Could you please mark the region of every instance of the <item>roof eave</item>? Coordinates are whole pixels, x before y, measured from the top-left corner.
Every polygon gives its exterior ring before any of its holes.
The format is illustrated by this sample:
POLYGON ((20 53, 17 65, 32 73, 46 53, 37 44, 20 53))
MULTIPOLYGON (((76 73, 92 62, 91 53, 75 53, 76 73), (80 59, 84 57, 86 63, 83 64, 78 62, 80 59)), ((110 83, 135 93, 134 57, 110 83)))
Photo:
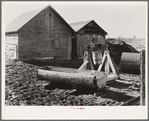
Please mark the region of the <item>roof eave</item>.
POLYGON ((91 21, 90 21, 77 31, 75 32, 77 33, 87 25, 93 21, 92 19, 91 21))
POLYGON ((102 28, 93 20, 93 22, 97 24, 97 26, 103 30, 106 36, 108 33, 102 28))
POLYGON ((5 32, 5 34, 14 34, 19 32, 17 31, 12 31, 8 32, 5 32))
POLYGON ((92 22, 96 23, 98 27, 102 29, 104 32, 103 36, 104 35, 105 35, 109 34, 103 29, 93 20, 92 20, 89 22, 77 31, 75 32, 77 33, 87 25, 92 22))

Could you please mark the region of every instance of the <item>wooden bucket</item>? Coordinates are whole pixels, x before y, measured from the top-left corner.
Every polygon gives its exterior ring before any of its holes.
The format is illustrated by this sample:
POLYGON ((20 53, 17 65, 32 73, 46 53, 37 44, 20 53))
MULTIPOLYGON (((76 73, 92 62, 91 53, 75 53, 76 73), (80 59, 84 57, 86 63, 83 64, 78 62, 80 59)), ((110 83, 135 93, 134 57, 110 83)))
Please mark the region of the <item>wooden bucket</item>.
POLYGON ((102 55, 101 51, 94 51, 93 53, 92 51, 92 56, 94 65, 101 64, 102 62, 102 55))

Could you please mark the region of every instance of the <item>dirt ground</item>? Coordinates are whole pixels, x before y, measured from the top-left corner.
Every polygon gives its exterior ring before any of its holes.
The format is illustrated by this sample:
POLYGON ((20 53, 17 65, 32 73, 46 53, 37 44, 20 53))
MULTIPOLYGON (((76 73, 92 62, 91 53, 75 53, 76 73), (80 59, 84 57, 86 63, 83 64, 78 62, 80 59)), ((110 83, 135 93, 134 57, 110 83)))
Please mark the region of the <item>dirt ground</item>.
MULTIPOLYGON (((102 89, 97 89, 99 90, 93 89, 77 88, 77 89, 71 86, 71 85, 51 83, 50 81, 40 80, 37 77, 37 70, 41 66, 25 63, 21 61, 16 61, 6 60, 5 73, 6 76, 5 81, 5 104, 8 105, 24 105, 41 106, 39 105, 46 106, 60 106, 58 105, 67 106, 112 106, 127 105, 126 102, 132 99, 139 97, 140 93, 140 75, 131 74, 127 74, 120 72, 120 78, 112 83, 107 84, 107 86, 102 89)), ((138 99, 135 103, 131 104, 132 105, 139 105, 138 99)))

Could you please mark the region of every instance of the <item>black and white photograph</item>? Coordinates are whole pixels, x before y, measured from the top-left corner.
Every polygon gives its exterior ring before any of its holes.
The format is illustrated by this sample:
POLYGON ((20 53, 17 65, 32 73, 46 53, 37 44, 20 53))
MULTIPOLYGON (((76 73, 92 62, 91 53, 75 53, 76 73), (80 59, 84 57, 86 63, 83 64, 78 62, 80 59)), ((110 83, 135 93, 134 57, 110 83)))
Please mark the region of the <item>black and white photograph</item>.
POLYGON ((147 63, 148 59, 148 32, 148 5, 147 1, 125 1, 121 2, 115 1, 70 1, 66 2, 58 1, 2 1, 2 42, 2 78, 2 118, 7 120, 12 119, 67 119, 147 119, 148 109, 148 85, 147 72, 148 67, 147 63))

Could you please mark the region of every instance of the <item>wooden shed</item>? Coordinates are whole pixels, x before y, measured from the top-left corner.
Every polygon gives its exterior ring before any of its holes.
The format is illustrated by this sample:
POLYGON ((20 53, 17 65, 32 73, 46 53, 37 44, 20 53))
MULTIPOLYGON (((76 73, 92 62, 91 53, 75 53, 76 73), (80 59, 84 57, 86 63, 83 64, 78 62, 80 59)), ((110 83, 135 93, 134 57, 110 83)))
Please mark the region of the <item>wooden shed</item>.
POLYGON ((91 43, 92 38, 95 38, 96 42, 99 43, 104 43, 105 41, 105 37, 107 33, 107 32, 100 27, 94 20, 88 20, 90 21, 86 21, 71 23, 70 26, 74 29, 76 37, 73 40, 73 52, 72 52, 75 57, 80 58, 82 58, 84 54, 85 48, 89 43, 91 43))
POLYGON ((48 58, 60 60, 71 60, 72 56, 72 36, 74 32, 74 31, 70 26, 56 11, 53 7, 49 5, 50 6, 33 11, 25 13, 24 13, 17 18, 8 25, 6 27, 5 38, 6 48, 5 55, 15 59, 20 59, 41 58, 48 58))

